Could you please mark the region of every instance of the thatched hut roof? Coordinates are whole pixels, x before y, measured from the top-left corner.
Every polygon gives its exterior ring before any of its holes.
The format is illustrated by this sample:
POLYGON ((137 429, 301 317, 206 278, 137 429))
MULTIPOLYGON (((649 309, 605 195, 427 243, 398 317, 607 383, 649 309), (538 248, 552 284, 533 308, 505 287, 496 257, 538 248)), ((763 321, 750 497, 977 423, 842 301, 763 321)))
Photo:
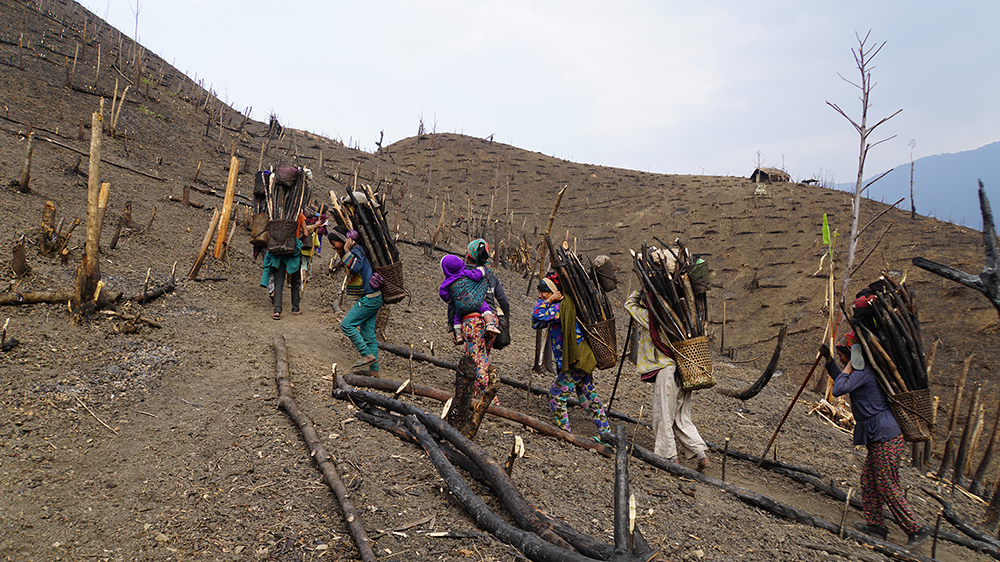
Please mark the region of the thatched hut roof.
POLYGON ((774 168, 756 168, 750 177, 750 181, 757 183, 775 183, 790 182, 790 175, 786 172, 782 170, 774 168))

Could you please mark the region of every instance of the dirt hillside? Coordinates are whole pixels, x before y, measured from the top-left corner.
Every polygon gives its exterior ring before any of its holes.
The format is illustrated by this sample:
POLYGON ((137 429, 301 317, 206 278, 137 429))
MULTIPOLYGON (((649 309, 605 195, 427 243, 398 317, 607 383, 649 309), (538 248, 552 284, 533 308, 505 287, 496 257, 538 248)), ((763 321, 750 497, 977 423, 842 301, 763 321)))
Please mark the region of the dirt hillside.
MULTIPOLYGON (((100 265, 105 291, 130 295, 177 280, 175 292, 144 305, 118 304, 114 312, 153 320, 133 331, 125 320, 102 312, 79 320, 64 304, 6 305, 0 311, 18 345, 0 358, 0 557, 6 560, 336 560, 357 558, 336 499, 327 489, 294 423, 277 408, 273 338, 285 338, 296 396, 337 460, 381 560, 517 560, 520 553, 475 529, 421 450, 354 418, 354 406, 331 398, 331 364, 350 365, 357 355, 339 329, 333 306, 342 278, 326 271, 330 249, 318 261, 303 294, 303 315, 273 320, 247 233, 240 225, 224 260, 208 259, 196 282, 187 278, 215 206, 221 207, 231 152, 240 160, 238 192, 248 195, 258 166, 298 163, 314 171, 314 197, 321 202, 359 180, 384 193, 398 235, 410 298, 392 307, 385 340, 456 361, 460 352, 447 343, 444 308, 436 294, 441 251, 429 258, 415 245, 432 239, 446 203, 438 244, 460 253, 473 232, 506 249, 526 245, 532 257, 559 188, 568 186, 552 232, 591 258, 602 252, 617 258, 620 287, 611 297, 620 304, 634 283, 628 249, 680 237, 712 267, 710 336, 720 386, 743 389, 760 375, 782 324, 789 333, 776 378, 759 396, 743 404, 709 390, 698 393, 695 420, 706 440, 758 455, 814 359, 827 314, 820 267, 822 214, 841 232, 836 259, 842 263, 850 210, 849 195, 815 186, 775 183, 760 194, 746 178, 664 175, 573 163, 484 139, 450 134, 417 135, 370 154, 310 133, 248 119, 74 2, 0 0, 0 296, 35 291, 71 291, 83 250, 83 224, 74 231, 64 260, 38 254, 42 208, 51 200, 65 226, 86 216, 90 122, 103 96, 107 126, 112 102, 128 86, 114 135, 104 135, 100 180, 112 184, 100 265), (18 192, 29 132, 34 133, 29 192, 18 192), (24 242, 29 270, 20 280, 11 273, 12 250, 24 242), (110 239, 128 203, 137 228, 124 228, 114 250, 110 239), (429 537, 429 531, 477 531, 471 539, 429 537), (187 187, 198 208, 176 202, 187 187)), ((966 356, 974 353, 966 396, 981 382, 989 429, 997 396, 992 369, 998 347, 997 314, 981 295, 911 267, 917 255, 977 274, 983 265, 981 233, 865 200, 861 223, 869 222, 852 293, 887 269, 915 288, 925 346, 940 338, 932 381, 941 420, 951 416, 954 381, 966 356)), ((770 515, 710 486, 684 481, 635 461, 631 475, 645 536, 665 560, 779 560, 877 559, 870 550, 835 535, 770 515)), ((529 453, 513 474, 521 493, 536 506, 599 539, 611 542, 613 461, 491 417, 476 439, 497 458, 504 458, 515 433, 525 438, 529 453)), ((795 407, 777 443, 777 459, 815 470, 840 488, 857 487, 864 450, 851 448, 849 436, 810 414, 806 403, 795 407)), ((503 375, 549 386, 550 375, 531 375, 530 281, 510 263, 495 266, 513 304, 513 345, 492 357, 503 375)), ((838 523, 843 503, 753 464, 729 459, 726 480, 838 523)), ((450 388, 454 373, 382 353, 382 377, 450 388)), ((651 390, 625 366, 614 410, 648 421, 651 390)), ((908 466, 901 473, 922 520, 932 523, 939 505, 920 490, 939 485, 908 466)), ((548 400, 504 387, 500 402, 548 421, 548 400)), ((985 505, 959 493, 948 498, 969 522, 980 522, 985 505)), ((987 556, 944 542, 936 549, 939 560, 987 560, 987 556)), ((579 410, 571 412, 574 431, 588 437, 595 429, 579 410)), ((596 377, 599 394, 610 397, 615 372, 602 370, 596 377)), ((639 443, 652 446, 650 430, 629 426, 639 443)), ((491 508, 502 510, 486 488, 472 484, 491 508)), ((721 478, 721 454, 713 452, 710 475, 721 478)), ((441 406, 427 399, 403 397, 433 412, 441 406)), ((906 542, 895 527, 889 540, 906 542)), ((847 524, 863 517, 852 508, 847 524)))

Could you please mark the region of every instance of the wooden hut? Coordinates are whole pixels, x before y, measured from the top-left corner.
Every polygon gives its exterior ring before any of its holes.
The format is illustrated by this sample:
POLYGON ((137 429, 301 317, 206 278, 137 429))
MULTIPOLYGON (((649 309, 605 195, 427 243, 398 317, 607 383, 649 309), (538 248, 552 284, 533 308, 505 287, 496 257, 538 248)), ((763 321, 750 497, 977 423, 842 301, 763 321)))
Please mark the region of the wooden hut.
POLYGON ((756 168, 750 177, 750 181, 756 183, 786 183, 790 181, 790 175, 786 172, 782 170, 774 168, 756 168))

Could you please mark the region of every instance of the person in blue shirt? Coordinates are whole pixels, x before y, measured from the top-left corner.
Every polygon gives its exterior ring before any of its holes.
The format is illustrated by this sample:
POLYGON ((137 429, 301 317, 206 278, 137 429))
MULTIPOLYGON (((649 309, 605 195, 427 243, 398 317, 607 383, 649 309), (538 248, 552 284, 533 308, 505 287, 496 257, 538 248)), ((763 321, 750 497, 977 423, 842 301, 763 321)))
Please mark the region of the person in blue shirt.
POLYGON ((352 365, 353 370, 367 369, 378 373, 378 350, 375 333, 376 316, 384 301, 380 288, 371 287, 371 281, 374 270, 362 247, 356 243, 357 232, 338 225, 329 231, 328 239, 348 269, 360 276, 364 296, 355 302, 345 316, 340 325, 342 331, 351 341, 361 355, 360 359, 352 365))
MULTIPOLYGON (((918 522, 900 484, 898 471, 905 446, 901 431, 889 406, 889 399, 879 385, 874 373, 866 363, 859 344, 853 343, 859 347, 853 350, 845 346, 837 346, 838 355, 845 368, 841 371, 832 357, 829 347, 824 344, 819 351, 826 360, 826 369, 834 381, 832 392, 835 397, 849 394, 855 422, 853 445, 866 445, 867 453, 861 475, 862 501, 866 523, 857 523, 856 528, 884 541, 888 534, 883 515, 882 504, 887 506, 900 527, 908 536, 907 549, 916 549, 929 535, 929 530, 918 522)), ((846 339, 852 341, 853 332, 846 339)))

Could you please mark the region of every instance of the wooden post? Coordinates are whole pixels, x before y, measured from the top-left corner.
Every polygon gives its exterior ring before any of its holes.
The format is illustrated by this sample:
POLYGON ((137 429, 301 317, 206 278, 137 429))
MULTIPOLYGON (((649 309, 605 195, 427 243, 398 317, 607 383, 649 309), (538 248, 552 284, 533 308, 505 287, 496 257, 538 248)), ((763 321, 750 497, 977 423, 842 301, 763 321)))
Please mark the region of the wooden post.
POLYGON ((30 179, 30 171, 33 147, 34 132, 29 133, 27 138, 26 153, 24 164, 21 175, 18 182, 18 191, 21 193, 29 193, 30 189, 29 185, 30 179))
POLYGON ((198 256, 189 274, 189 279, 195 279, 202 266, 211 241, 216 228, 218 225, 221 213, 218 208, 214 208, 213 216, 208 229, 203 240, 198 256))
POLYGON ((99 223, 98 208, 100 185, 100 170, 101 144, 103 121, 103 98, 102 98, 99 112, 92 113, 92 123, 88 185, 87 226, 85 249, 85 255, 78 269, 77 274, 74 295, 74 305, 78 310, 83 303, 91 300, 96 291, 97 283, 100 279, 99 256, 99 223))
POLYGON ((238 171, 239 167, 239 162, 237 157, 232 155, 230 165, 227 186, 217 237, 214 257, 220 260, 225 248, 226 236, 232 210, 238 171))

